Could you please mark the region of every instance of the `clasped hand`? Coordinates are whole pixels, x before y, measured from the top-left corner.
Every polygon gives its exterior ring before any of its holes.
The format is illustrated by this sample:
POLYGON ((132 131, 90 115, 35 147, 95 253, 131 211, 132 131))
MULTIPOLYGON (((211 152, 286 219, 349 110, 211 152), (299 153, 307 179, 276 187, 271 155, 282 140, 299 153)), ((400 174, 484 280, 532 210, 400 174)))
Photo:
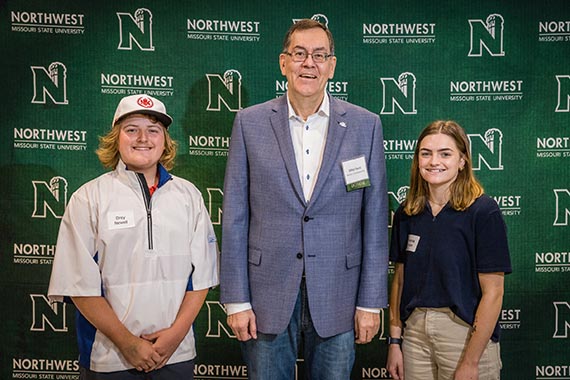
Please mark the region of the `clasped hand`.
POLYGON ((172 328, 167 328, 151 334, 141 335, 141 337, 133 336, 131 340, 121 351, 126 360, 139 371, 148 372, 159 369, 166 365, 171 356, 175 351, 181 341, 172 330, 172 328))

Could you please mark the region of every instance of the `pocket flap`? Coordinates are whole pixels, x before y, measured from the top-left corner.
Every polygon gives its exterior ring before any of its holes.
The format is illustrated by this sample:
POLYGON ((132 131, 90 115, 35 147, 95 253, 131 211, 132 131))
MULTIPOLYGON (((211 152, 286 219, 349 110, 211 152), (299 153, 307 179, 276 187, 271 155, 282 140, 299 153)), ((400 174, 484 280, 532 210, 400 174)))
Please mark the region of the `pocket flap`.
POLYGON ((253 248, 249 250, 248 261, 250 264, 255 265, 260 265, 261 259, 261 251, 262 250, 253 248))
POLYGON ((348 254, 346 257, 346 262, 347 268, 351 268, 353 267, 360 266, 361 262, 361 253, 351 253, 353 254, 348 254))

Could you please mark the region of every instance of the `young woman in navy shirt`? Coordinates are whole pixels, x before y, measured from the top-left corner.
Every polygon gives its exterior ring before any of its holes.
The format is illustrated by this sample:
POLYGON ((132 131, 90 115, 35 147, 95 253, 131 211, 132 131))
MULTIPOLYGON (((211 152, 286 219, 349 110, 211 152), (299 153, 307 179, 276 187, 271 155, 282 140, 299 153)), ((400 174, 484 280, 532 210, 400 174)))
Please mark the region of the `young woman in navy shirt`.
POLYGON ((435 121, 426 127, 420 134, 413 158, 410 188, 405 201, 396 212, 393 222, 390 258, 395 264, 395 273, 390 294, 390 332, 387 368, 394 379, 414 380, 447 379, 461 380, 470 379, 500 379, 500 363, 498 318, 501 310, 504 290, 504 275, 511 272, 511 268, 505 223, 497 203, 485 194, 481 185, 474 176, 468 139, 463 129, 454 121, 435 121))

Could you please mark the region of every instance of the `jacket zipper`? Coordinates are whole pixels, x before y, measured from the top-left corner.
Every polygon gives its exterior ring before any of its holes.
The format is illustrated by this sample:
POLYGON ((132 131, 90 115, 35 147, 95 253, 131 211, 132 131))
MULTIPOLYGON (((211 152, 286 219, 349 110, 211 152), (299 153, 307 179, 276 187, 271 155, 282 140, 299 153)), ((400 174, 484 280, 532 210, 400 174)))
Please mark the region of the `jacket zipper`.
POLYGON ((150 193, 143 174, 139 173, 136 173, 137 178, 141 187, 143 193, 143 197, 145 204, 146 211, 147 217, 147 222, 148 244, 148 249, 153 251, 153 241, 152 218, 150 193))

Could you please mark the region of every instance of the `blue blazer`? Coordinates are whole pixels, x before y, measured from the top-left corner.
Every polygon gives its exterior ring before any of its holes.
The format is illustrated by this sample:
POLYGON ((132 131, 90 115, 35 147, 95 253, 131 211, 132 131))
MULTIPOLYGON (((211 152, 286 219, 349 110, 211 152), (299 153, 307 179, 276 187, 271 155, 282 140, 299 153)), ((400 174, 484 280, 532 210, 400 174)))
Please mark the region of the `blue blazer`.
POLYGON ((320 337, 328 337, 354 329, 355 306, 382 308, 387 306, 388 228, 388 206, 382 131, 379 117, 361 107, 330 97, 330 121, 322 163, 310 202, 305 201, 296 163, 288 119, 288 108, 286 95, 276 99, 244 109, 237 114, 234 122, 224 184, 220 297, 222 303, 250 302, 256 315, 258 331, 268 334, 279 334, 285 330, 291 318, 304 270, 311 314, 314 326, 320 337), (347 192, 341 162, 364 155, 372 186, 347 192))

